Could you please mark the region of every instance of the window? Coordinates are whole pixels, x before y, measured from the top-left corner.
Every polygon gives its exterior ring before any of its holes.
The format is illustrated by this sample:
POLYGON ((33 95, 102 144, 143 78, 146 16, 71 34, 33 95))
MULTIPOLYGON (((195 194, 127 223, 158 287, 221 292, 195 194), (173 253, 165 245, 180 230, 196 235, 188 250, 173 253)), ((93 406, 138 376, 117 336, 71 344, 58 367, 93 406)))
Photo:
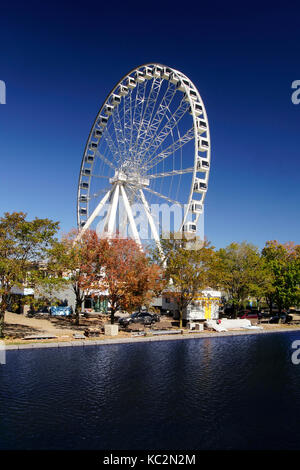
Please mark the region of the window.
POLYGON ((86 298, 84 302, 84 303, 85 308, 87 308, 91 309, 92 307, 92 299, 90 298, 86 298))

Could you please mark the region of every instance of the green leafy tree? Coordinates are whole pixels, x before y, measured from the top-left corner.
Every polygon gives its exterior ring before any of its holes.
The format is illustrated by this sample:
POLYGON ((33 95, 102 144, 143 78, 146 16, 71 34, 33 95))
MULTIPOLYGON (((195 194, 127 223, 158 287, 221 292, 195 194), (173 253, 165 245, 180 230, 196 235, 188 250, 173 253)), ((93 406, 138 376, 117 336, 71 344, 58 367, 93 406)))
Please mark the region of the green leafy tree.
MULTIPOLYGON (((183 312, 201 291, 209 286, 213 281, 212 271, 215 257, 214 250, 207 241, 202 242, 196 238, 192 240, 180 234, 180 236, 176 233, 170 233, 169 238, 161 238, 161 246, 163 254, 163 259, 161 263, 165 271, 165 275, 168 285, 165 289, 176 302, 178 306, 179 314, 179 327, 182 328, 183 312)), ((155 249, 154 254, 155 259, 160 259, 160 252, 155 249)))
POLYGON ((260 254, 260 258, 257 264, 257 267, 254 273, 252 280, 250 278, 249 287, 249 295, 255 298, 257 303, 258 308, 263 299, 267 299, 266 298, 267 293, 272 293, 274 289, 273 285, 274 277, 272 272, 268 264, 264 258, 260 254))
POLYGON ((225 248, 219 249, 217 253, 217 261, 215 267, 215 282, 221 290, 225 291, 233 307, 233 313, 236 317, 237 310, 249 296, 254 296, 257 298, 261 298, 272 281, 270 273, 260 255, 258 248, 251 244, 243 242, 241 243, 232 243, 225 248))
POLYGON ((0 219, 0 337, 4 337, 4 328, 5 312, 8 306, 12 288, 17 287, 21 288, 25 286, 37 287, 41 284, 46 284, 44 272, 41 268, 46 261, 48 256, 48 252, 55 242, 55 236, 59 227, 58 222, 54 222, 48 219, 42 219, 36 218, 31 221, 26 220, 26 214, 22 212, 16 212, 10 213, 6 212, 0 219))
POLYGON ((274 305, 276 304, 280 312, 285 308, 287 309, 292 306, 300 303, 300 245, 296 245, 292 242, 281 244, 275 240, 273 241, 268 241, 262 251, 262 256, 268 268, 272 274, 273 278, 272 286, 266 293, 266 297, 271 313, 274 305))

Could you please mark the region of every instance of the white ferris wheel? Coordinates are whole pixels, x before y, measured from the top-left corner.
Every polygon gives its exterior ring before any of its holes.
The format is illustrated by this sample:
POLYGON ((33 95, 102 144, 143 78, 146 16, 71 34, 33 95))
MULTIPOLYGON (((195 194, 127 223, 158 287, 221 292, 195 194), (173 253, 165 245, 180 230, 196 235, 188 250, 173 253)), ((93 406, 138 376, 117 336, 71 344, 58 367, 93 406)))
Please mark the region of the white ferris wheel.
POLYGON ((152 208, 160 204, 176 205, 181 211, 180 221, 175 221, 171 231, 182 231, 196 234, 199 218, 203 212, 203 205, 208 186, 210 163, 210 139, 208 119, 202 99, 195 85, 183 73, 163 65, 150 63, 135 68, 121 79, 106 98, 94 122, 87 141, 81 165, 78 188, 77 212, 79 236, 102 221, 100 235, 108 237, 117 232, 122 236, 129 236, 141 244, 136 215, 133 210, 134 203, 140 205, 148 222, 150 237, 159 245, 159 237, 163 230, 163 224, 152 208))

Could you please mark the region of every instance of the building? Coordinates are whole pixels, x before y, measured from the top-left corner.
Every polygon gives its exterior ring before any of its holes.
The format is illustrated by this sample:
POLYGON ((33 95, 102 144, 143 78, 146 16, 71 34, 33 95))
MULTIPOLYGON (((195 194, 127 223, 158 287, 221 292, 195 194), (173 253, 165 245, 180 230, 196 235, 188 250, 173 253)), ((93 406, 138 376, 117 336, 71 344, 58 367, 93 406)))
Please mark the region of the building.
POLYGON ((221 292, 208 288, 196 297, 196 299, 190 303, 186 310, 183 314, 183 318, 188 321, 215 319, 219 319, 219 309, 221 302, 221 292))
MULTIPOLYGON (((215 319, 219 319, 219 310, 221 302, 221 292, 210 288, 207 288, 198 295, 195 300, 191 302, 183 313, 183 319, 187 321, 194 321, 198 320, 215 319)), ((164 293, 152 302, 152 307, 159 309, 161 313, 168 313, 176 319, 179 317, 179 313, 178 306, 175 299, 172 296, 172 290, 164 293)))

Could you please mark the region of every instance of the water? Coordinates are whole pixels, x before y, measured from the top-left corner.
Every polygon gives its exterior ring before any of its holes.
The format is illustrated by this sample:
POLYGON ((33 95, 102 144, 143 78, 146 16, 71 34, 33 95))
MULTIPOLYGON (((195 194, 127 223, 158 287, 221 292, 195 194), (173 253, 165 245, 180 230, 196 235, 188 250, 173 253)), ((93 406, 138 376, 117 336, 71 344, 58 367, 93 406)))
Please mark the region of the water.
POLYGON ((215 449, 300 449, 300 367, 291 363, 291 341, 300 338, 297 332, 290 333, 197 339, 147 343, 15 351, 7 351, 7 365, 0 367, 0 449, 184 449, 188 450, 215 449))

